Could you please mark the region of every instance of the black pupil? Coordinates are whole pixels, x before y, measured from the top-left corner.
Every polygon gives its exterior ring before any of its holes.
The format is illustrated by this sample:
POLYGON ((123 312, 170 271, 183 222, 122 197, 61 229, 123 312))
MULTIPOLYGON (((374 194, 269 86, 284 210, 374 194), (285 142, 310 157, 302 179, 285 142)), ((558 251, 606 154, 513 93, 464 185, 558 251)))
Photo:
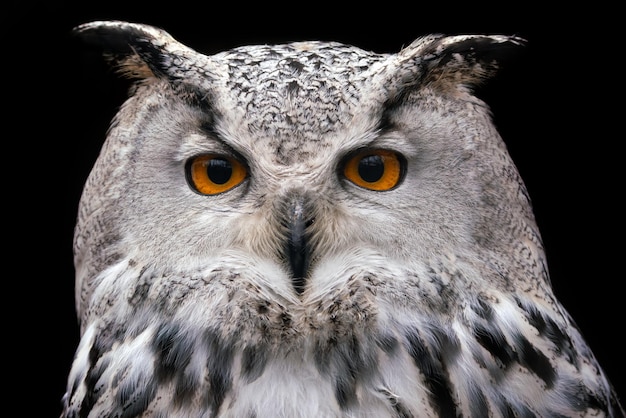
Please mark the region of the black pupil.
POLYGON ((224 184, 231 178, 232 174, 232 166, 229 161, 224 159, 215 158, 210 160, 207 166, 207 175, 212 182, 216 184, 224 184))
POLYGON ((358 170, 359 175, 364 181, 372 183, 380 180, 383 175, 384 171, 384 163, 382 157, 377 155, 371 155, 365 157, 359 161, 358 170))

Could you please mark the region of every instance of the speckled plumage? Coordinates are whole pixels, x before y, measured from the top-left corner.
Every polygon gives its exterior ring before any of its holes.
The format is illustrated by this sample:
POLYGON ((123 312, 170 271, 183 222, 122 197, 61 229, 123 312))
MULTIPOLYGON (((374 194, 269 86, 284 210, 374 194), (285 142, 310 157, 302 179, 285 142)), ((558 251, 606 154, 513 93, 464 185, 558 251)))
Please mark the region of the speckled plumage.
POLYGON ((210 56, 191 50, 160 30, 149 26, 115 21, 86 23, 75 30, 80 37, 103 48, 118 70, 137 81, 115 118, 82 194, 75 233, 76 303, 82 337, 68 380, 62 417, 434 417, 625 416, 619 401, 581 334, 552 291, 540 236, 525 187, 494 125, 487 105, 472 94, 473 87, 496 72, 499 59, 525 43, 515 36, 423 36, 397 54, 377 54, 339 43, 313 42, 241 47, 210 56), (367 178, 391 171, 392 153, 398 166, 396 180, 381 191, 370 187, 375 181, 354 180, 347 167, 356 158, 359 176, 367 178), (207 175, 225 187, 212 195, 199 188, 195 176, 207 175), (192 171, 197 157, 209 156, 205 173, 192 171), (238 166, 245 176, 229 186, 238 166))

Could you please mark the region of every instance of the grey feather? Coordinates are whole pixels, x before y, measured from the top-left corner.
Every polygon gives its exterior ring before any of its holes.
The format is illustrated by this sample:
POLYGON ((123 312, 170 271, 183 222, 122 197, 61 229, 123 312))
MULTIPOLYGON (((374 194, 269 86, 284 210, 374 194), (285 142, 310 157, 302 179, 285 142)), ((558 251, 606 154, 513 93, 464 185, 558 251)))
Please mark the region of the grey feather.
POLYGON ((161 29, 127 22, 90 22, 76 28, 76 35, 102 50, 115 68, 134 81, 128 99, 118 111, 82 193, 75 232, 76 304, 82 336, 68 380, 62 417, 252 417, 591 416, 624 417, 624 411, 606 376, 574 322, 552 291, 541 237, 524 183, 491 119, 490 109, 473 91, 497 72, 502 61, 525 45, 523 38, 499 35, 433 35, 420 38, 396 54, 381 54, 334 42, 317 41, 240 47, 208 56, 183 45, 161 29))

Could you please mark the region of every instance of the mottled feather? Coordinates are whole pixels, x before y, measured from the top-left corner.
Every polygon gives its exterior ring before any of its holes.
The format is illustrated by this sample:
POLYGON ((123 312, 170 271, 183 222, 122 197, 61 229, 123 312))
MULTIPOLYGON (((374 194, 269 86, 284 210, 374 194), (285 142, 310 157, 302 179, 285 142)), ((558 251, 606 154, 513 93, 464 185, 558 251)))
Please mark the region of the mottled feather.
POLYGON ((476 86, 494 75, 502 61, 526 43, 520 37, 496 35, 426 35, 395 54, 381 54, 338 43, 316 41, 240 47, 208 56, 182 45, 161 29, 123 21, 88 22, 74 30, 80 38, 101 49, 119 73, 134 80, 129 96, 113 120, 103 147, 83 190, 75 233, 76 304, 82 334, 63 400, 62 418, 81 417, 578 417, 625 417, 618 398, 576 325, 552 292, 542 242, 525 186, 494 125, 487 105, 473 94, 476 86), (205 175, 218 192, 205 192, 195 181, 205 175))

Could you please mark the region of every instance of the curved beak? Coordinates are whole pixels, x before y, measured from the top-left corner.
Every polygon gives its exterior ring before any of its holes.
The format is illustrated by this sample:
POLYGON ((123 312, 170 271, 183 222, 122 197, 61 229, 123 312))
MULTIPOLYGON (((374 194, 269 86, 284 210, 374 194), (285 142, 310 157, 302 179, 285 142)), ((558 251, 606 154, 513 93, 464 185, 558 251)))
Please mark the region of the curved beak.
POLYGON ((310 248, 307 241, 307 228, 313 223, 313 219, 310 215, 307 203, 305 198, 301 196, 294 196, 288 201, 286 211, 284 215, 285 224, 287 228, 287 238, 285 248, 284 255, 288 262, 290 270, 292 274, 293 285, 296 292, 300 294, 304 291, 310 260, 310 248))

